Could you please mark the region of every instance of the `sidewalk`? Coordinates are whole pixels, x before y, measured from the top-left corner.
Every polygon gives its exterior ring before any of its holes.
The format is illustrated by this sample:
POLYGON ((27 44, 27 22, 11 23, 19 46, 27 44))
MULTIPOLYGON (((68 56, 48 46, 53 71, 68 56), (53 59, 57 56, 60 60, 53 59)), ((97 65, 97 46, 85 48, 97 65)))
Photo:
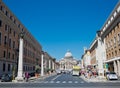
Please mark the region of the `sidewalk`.
POLYGON ((95 77, 87 78, 86 77, 82 75, 82 76, 79 77, 82 78, 84 81, 89 82, 107 82, 107 79, 105 78, 100 78, 96 77, 95 79, 95 77))
POLYGON ((44 79, 49 77, 52 76, 56 75, 56 73, 50 73, 52 74, 42 76, 36 77, 31 77, 29 78, 29 82, 31 82, 37 80, 44 80, 44 79))

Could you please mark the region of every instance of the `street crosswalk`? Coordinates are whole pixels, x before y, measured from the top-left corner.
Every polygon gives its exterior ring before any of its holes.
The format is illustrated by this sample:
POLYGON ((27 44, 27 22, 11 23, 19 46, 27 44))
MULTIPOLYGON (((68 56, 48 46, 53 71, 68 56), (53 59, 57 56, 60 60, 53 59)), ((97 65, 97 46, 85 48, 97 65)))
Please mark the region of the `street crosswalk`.
POLYGON ((45 83, 43 84, 52 83, 50 84, 54 83, 58 83, 57 84, 61 83, 66 84, 71 84, 75 83, 76 84, 81 83, 82 84, 86 82, 82 81, 40 81, 42 82, 35 81, 35 83, 45 83))

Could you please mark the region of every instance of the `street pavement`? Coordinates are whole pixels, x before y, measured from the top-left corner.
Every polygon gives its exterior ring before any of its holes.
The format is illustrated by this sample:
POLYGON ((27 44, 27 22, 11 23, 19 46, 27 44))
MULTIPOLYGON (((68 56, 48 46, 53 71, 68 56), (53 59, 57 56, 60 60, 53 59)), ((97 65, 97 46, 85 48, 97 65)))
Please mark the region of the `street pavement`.
POLYGON ((85 79, 78 76, 73 76, 70 74, 62 74, 58 75, 54 74, 54 75, 43 77, 45 78, 38 78, 34 80, 32 79, 33 80, 29 80, 29 82, 14 83, 12 82, 1 82, 0 84, 0 88, 120 88, 120 83, 116 82, 108 82, 110 81, 106 82, 96 82, 86 81, 85 79))
POLYGON ((86 78, 86 77, 82 75, 82 76, 79 77, 82 78, 84 81, 89 82, 104 82, 102 83, 107 82, 120 83, 120 78, 117 80, 107 80, 106 78, 102 78, 96 77, 86 78))

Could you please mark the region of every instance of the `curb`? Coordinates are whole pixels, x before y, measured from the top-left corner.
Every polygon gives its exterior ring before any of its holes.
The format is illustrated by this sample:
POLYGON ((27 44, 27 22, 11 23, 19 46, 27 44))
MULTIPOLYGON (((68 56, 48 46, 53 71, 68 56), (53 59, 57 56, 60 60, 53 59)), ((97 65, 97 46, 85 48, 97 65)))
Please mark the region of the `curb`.
POLYGON ((79 77, 82 78, 84 81, 89 82, 109 82, 105 79, 88 79, 82 76, 79 77))
POLYGON ((49 74, 51 75, 42 76, 41 78, 41 76, 37 78, 38 77, 35 77, 29 78, 29 82, 32 82, 38 80, 44 80, 44 79, 55 75, 57 74, 49 74))
POLYGON ((82 76, 79 77, 81 78, 85 81, 89 83, 89 82, 93 82, 94 83, 99 82, 104 83, 102 82, 107 83, 120 83, 120 80, 114 81, 110 80, 110 81, 106 79, 99 79, 101 78, 93 79, 88 79, 82 76))

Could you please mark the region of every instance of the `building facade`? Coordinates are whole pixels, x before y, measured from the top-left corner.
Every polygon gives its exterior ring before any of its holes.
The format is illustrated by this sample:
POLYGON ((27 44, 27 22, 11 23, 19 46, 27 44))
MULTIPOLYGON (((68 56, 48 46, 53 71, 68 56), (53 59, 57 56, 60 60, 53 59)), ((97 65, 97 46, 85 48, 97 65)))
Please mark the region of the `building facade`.
MULTIPOLYGON (((120 1, 119 1, 114 9, 108 18, 103 26, 100 31, 97 31, 97 35, 89 50, 90 50, 91 60, 91 65, 95 66, 96 65, 98 70, 99 76, 103 76, 104 73, 108 71, 117 73, 118 76, 120 76, 120 1)), ((84 56, 85 55, 81 56, 84 57, 84 56)), ((84 64, 84 59, 83 62, 84 64)))
POLYGON ((102 29, 101 30, 101 37, 105 40, 106 54, 106 58, 105 62, 108 68, 108 71, 113 71, 118 74, 119 77, 120 75, 120 0, 116 6, 107 20, 104 25, 102 29))
POLYGON ((23 32, 25 33, 24 38, 24 49, 23 53, 24 51, 23 61, 24 65, 23 67, 24 71, 29 71, 27 72, 35 71, 35 68, 36 64, 41 64, 41 54, 42 48, 41 46, 31 34, 17 18, 8 8, 4 3, 0 0, 0 68, 1 66, 0 71, 0 75, 4 74, 5 73, 12 73, 13 70, 17 70, 18 59, 19 49, 19 35, 22 31, 23 32))
POLYGON ((73 67, 73 66, 77 65, 77 60, 73 58, 72 53, 69 51, 67 51, 67 52, 64 57, 65 58, 62 58, 59 62, 60 66, 60 70, 66 70, 71 71, 73 67))

